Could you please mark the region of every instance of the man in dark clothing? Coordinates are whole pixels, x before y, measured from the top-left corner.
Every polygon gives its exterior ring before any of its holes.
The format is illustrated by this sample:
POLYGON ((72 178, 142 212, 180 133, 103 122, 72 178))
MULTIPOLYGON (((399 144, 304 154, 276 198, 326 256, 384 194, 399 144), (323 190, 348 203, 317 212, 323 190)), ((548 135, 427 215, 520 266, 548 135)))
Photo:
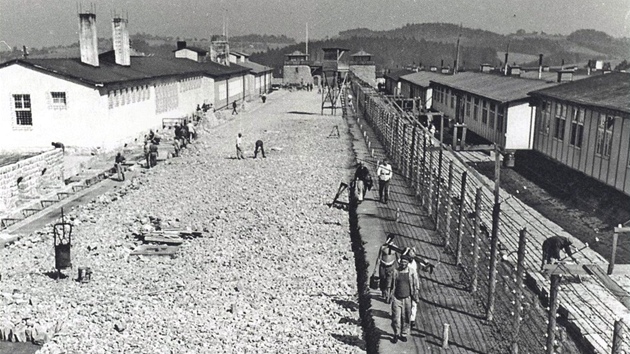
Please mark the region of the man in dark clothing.
POLYGON ((66 154, 65 153, 65 147, 63 143, 59 142, 52 142, 51 145, 55 148, 60 148, 62 149, 62 153, 66 154))
POLYGON ((263 141, 261 140, 257 140, 255 143, 255 147, 254 158, 257 158, 257 155, 259 151, 260 150, 262 154, 263 158, 266 158, 263 145, 263 141))
POLYGON ((119 152, 118 152, 115 158, 115 166, 117 174, 117 177, 119 181, 124 181, 125 179, 124 170, 124 166, 121 165, 126 161, 125 157, 119 152))
POLYGON ((542 247, 542 260, 541 269, 545 264, 551 264, 551 258, 555 258, 556 260, 560 260, 560 250, 564 250, 566 254, 570 257, 575 261, 572 251, 571 247, 572 243, 567 237, 557 236, 553 236, 548 238, 543 242, 542 247))
POLYGON ((155 141, 151 141, 149 147, 149 163, 150 167, 152 167, 156 166, 157 162, 158 150, 158 146, 156 142, 155 141))
POLYGON ((359 161, 357 169, 355 173, 355 191, 358 201, 358 202, 362 202, 365 196, 367 190, 371 190, 372 186, 372 179, 368 168, 361 162, 359 161))
POLYGON ((232 115, 237 114, 238 114, 237 109, 237 102, 235 101, 233 101, 232 108, 233 108, 232 115))
POLYGON ((396 344, 399 339, 406 343, 410 327, 410 322, 416 320, 411 318, 412 301, 419 301, 419 278, 416 271, 410 271, 409 266, 411 259, 408 255, 403 255, 400 260, 399 268, 395 271, 390 283, 389 287, 391 295, 390 300, 392 308, 392 319, 393 337, 392 342, 396 344))
POLYGON ((262 103, 265 103, 266 101, 266 94, 264 93, 262 93, 261 96, 262 103))

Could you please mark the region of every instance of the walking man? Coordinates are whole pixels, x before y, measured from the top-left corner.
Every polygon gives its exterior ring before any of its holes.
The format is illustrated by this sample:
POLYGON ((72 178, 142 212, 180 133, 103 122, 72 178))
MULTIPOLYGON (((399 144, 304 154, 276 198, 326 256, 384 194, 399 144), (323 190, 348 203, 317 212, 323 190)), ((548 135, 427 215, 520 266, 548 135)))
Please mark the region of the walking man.
POLYGON ((267 102, 266 101, 266 94, 263 92, 261 95, 262 104, 263 103, 267 102))
POLYGON ((393 174, 392 167, 385 158, 382 163, 378 165, 377 171, 377 175, 379 179, 379 198, 380 202, 387 203, 389 198, 389 185, 393 174))
POLYGON ((263 158, 266 158, 263 145, 263 141, 261 140, 257 140, 255 144, 254 158, 257 158, 257 155, 259 151, 260 150, 262 154, 263 158))
POLYGON ((386 241, 380 248, 376 263, 379 265, 379 288, 381 291, 381 295, 384 300, 389 303, 391 295, 390 291, 390 286, 396 266, 396 253, 388 246, 393 245, 394 234, 388 234, 386 241))
POLYGON ((236 147, 237 159, 245 159, 242 148, 242 134, 240 133, 239 132, 236 141, 236 147))
POLYGON ((392 342, 397 343, 399 339, 403 342, 407 341, 407 335, 409 331, 411 319, 412 302, 419 300, 419 278, 417 272, 410 271, 409 264, 411 260, 407 254, 401 257, 399 267, 395 271, 390 284, 389 284, 391 296, 390 299, 392 308, 392 319, 393 337, 392 342))
POLYGON ((365 196, 367 190, 370 190, 372 186, 372 181, 369 170, 361 161, 358 164, 357 170, 355 172, 355 192, 358 202, 362 202, 365 196))
POLYGON ((115 166, 117 174, 117 177, 119 181, 124 181, 125 179, 124 170, 124 166, 121 165, 126 161, 125 157, 119 152, 118 152, 115 158, 115 166))
POLYGON ((237 102, 235 101, 233 101, 232 108, 233 108, 232 115, 237 114, 238 114, 237 109, 237 102))

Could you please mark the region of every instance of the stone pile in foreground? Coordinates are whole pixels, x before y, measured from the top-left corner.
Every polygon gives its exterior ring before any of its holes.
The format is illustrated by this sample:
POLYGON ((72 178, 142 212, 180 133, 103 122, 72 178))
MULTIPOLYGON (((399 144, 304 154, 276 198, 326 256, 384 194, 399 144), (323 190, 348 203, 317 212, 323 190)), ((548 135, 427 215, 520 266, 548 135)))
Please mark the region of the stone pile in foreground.
POLYGON ((69 278, 56 280, 46 275, 54 266, 51 227, 43 230, 1 251, 0 317, 6 325, 37 329, 50 337, 39 353, 277 353, 363 353, 356 299, 356 280, 346 212, 327 207, 341 181, 347 180, 351 161, 348 138, 326 139, 333 126, 343 124, 340 117, 262 115, 244 125, 236 120, 209 131, 179 158, 169 160, 142 174, 125 187, 111 191, 66 214, 74 225, 72 254, 74 268, 63 271, 69 278), (142 242, 134 235, 154 229, 158 225, 164 228, 203 231, 202 237, 184 241, 175 257, 129 256, 130 252, 142 242), (253 142, 260 137, 265 141, 267 159, 234 160, 234 136, 243 131, 247 157, 252 157, 253 142), (75 282, 77 267, 91 267, 93 274, 90 283, 75 282))

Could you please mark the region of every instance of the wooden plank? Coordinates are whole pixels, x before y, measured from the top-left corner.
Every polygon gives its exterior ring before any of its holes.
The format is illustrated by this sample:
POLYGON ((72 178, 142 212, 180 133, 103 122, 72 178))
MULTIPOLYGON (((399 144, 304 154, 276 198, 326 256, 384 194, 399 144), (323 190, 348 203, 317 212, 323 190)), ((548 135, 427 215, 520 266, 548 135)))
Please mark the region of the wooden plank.
POLYGON ((169 246, 161 245, 157 246, 149 245, 140 245, 129 254, 132 255, 136 255, 159 256, 172 256, 176 254, 180 246, 169 246))
POLYGON ((162 237, 158 235, 153 235, 149 234, 149 235, 144 236, 144 242, 151 242, 169 244, 178 245, 183 243, 183 239, 182 239, 178 237, 162 237))

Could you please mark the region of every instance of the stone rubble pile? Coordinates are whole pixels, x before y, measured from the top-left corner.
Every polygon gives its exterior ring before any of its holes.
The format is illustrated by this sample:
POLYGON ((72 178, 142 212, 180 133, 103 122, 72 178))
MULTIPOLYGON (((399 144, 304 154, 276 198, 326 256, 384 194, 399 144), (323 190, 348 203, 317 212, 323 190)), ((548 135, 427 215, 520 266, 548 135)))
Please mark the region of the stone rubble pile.
POLYGON ((324 205, 332 200, 340 182, 349 179, 351 160, 348 137, 325 139, 332 126, 343 123, 339 117, 263 117, 250 122, 243 128, 238 119, 208 131, 179 158, 169 160, 143 173, 124 187, 114 189, 67 213, 65 219, 74 225, 72 255, 73 269, 64 270, 65 279, 53 280, 54 254, 51 227, 47 227, 0 252, 0 336, 46 342, 39 353, 278 353, 363 353, 358 311, 348 303, 356 303, 356 280, 347 213, 324 205), (204 231, 202 237, 184 241, 175 257, 129 256, 130 252, 142 242, 137 236, 158 228, 204 231), (267 146, 278 146, 281 150, 267 152, 267 159, 233 160, 235 135, 243 131, 247 157, 253 156, 253 142, 260 136, 267 146), (75 282, 78 267, 90 267, 93 272, 90 283, 75 282))

